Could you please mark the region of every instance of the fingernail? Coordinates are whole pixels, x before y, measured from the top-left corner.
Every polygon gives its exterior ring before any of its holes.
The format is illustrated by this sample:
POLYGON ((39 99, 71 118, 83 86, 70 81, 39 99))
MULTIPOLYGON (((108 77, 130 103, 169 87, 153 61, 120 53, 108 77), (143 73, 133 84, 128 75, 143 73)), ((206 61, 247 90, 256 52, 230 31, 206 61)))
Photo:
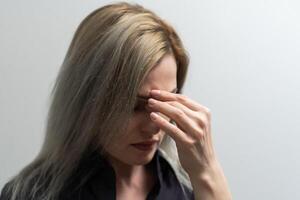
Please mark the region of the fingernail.
POLYGON ((152 112, 151 111, 150 116, 153 120, 155 120, 159 117, 158 116, 156 113, 152 112))
POLYGON ((156 101, 156 100, 149 98, 148 101, 149 105, 151 106, 155 105, 156 101))
POLYGON ((160 90, 151 90, 151 95, 155 96, 159 96, 160 94, 160 90))

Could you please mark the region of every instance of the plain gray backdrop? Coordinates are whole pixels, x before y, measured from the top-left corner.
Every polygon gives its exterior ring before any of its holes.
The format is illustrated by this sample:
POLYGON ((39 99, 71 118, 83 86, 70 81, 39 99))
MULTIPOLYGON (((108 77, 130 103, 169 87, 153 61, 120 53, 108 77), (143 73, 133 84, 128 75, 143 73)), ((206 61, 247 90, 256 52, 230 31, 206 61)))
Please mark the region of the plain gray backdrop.
MULTIPOLYGON (((166 0, 162 1, 134 1, 152 10, 172 24, 179 33, 189 53, 191 62, 184 94, 211 109, 212 115, 212 133, 217 154, 228 180, 234 199, 243 200, 259 199, 264 200, 300 199, 300 161, 299 157, 300 147, 300 60, 300 2, 295 0, 251 0, 179 1, 166 0)), ((97 8, 113 1, 81 0, 60 0, 42 1, 36 0, 18 1, 1 0, 0 13, 0 189, 8 179, 33 159, 39 151, 43 140, 47 109, 49 104, 48 98, 56 76, 77 27, 84 17, 97 8)))

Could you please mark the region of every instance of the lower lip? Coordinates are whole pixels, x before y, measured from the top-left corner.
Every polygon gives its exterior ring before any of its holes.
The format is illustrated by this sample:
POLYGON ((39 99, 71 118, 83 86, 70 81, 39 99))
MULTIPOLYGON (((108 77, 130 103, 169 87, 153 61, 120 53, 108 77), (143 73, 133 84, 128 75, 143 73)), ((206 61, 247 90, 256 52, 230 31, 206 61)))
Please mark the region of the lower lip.
POLYGON ((139 150, 144 151, 149 151, 153 149, 156 143, 154 143, 152 144, 145 145, 141 144, 133 144, 131 145, 139 150))

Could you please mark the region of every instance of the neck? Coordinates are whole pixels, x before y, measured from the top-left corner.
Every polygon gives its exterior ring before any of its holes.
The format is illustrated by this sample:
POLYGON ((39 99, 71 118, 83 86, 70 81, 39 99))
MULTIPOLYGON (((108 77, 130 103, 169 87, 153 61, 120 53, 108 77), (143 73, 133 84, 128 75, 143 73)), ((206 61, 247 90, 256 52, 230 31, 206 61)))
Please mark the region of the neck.
POLYGON ((152 180, 153 180, 154 175, 153 173, 153 169, 151 163, 150 163, 146 165, 129 165, 127 164, 112 158, 109 158, 109 161, 113 168, 115 172, 116 176, 116 180, 117 184, 123 187, 128 187, 126 186, 135 187, 141 187, 145 186, 146 183, 152 180))

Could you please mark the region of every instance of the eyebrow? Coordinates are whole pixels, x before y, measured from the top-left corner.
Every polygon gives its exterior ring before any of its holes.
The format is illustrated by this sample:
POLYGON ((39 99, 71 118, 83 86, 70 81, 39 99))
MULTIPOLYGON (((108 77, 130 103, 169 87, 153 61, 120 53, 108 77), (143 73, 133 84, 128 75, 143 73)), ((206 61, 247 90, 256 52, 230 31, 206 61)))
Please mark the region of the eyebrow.
MULTIPOLYGON (((150 98, 150 96, 142 95, 138 95, 137 98, 144 100, 146 100, 150 98)), ((169 92, 171 93, 176 93, 178 89, 179 88, 174 88, 174 89, 169 92)))

